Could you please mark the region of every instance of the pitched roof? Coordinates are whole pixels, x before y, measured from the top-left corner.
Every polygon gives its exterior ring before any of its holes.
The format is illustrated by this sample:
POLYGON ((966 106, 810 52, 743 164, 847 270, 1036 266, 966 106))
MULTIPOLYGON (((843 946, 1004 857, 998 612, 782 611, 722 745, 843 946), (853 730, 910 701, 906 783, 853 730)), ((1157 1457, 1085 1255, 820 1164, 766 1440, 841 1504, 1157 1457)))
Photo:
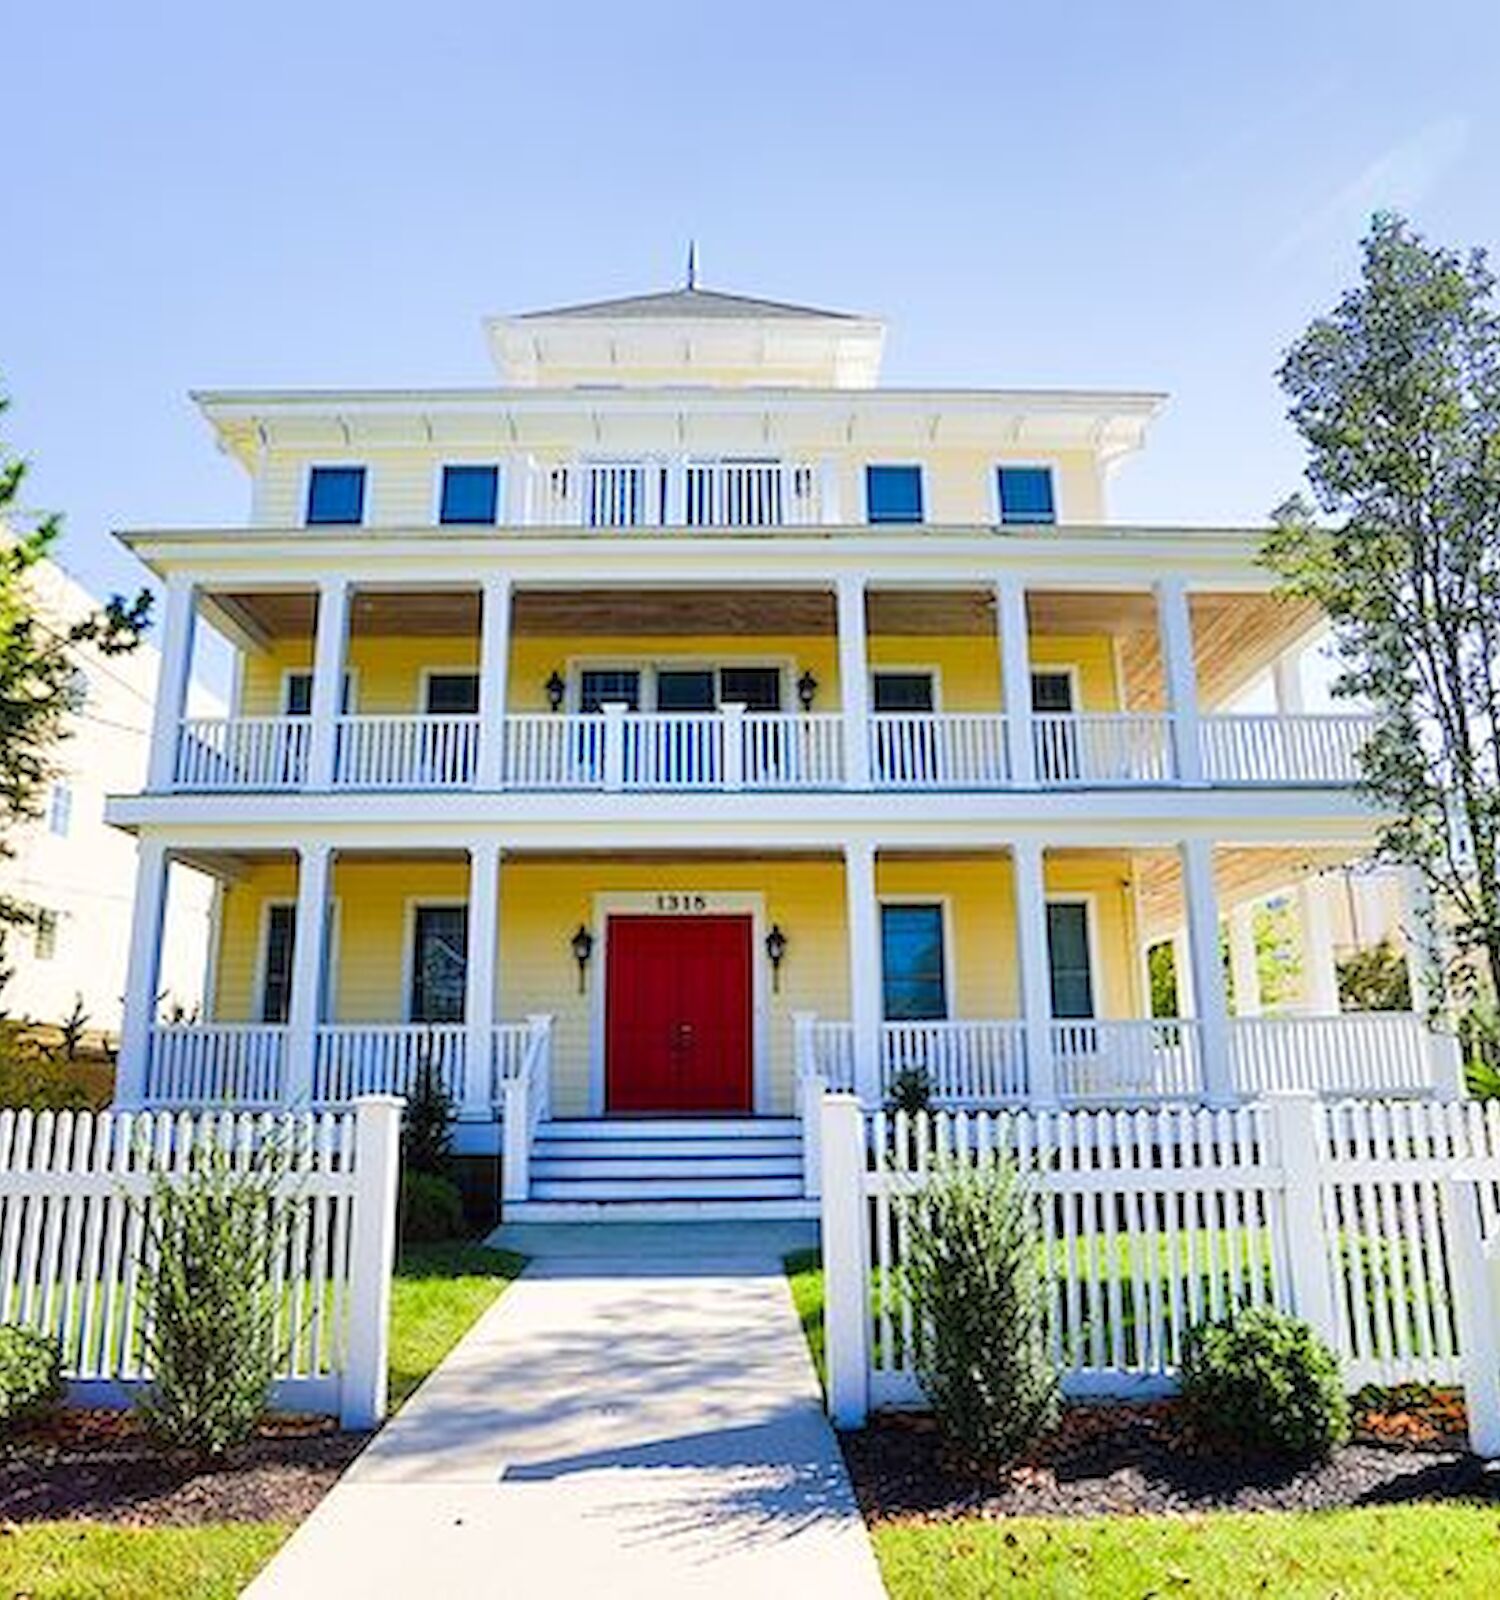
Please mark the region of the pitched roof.
POLYGON ((662 319, 685 318, 722 320, 801 319, 861 321, 856 315, 684 286, 674 290, 545 309, 521 314, 517 320, 544 319, 662 319))

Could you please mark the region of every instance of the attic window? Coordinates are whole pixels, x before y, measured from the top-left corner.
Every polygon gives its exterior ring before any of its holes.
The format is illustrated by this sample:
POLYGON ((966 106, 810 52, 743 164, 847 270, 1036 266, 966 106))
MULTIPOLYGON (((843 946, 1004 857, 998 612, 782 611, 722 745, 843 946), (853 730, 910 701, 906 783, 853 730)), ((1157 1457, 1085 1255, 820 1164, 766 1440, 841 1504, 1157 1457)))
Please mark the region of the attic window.
POLYGON ((363 520, 366 474, 365 466, 313 466, 309 473, 306 521, 307 525, 359 525, 363 520))

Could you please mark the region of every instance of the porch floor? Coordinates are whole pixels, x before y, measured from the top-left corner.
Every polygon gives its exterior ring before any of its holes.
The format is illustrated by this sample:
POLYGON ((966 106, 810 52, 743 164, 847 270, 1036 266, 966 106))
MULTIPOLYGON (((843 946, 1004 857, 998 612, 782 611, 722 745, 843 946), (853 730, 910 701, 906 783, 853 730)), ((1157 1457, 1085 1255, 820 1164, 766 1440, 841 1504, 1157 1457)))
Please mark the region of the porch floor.
POLYGON ((340 1592, 375 1597, 435 1593, 452 1600, 506 1593, 635 1597, 837 1595, 842 1600, 877 1600, 884 1592, 836 1441, 822 1413, 819 1389, 780 1265, 784 1228, 605 1229, 591 1251, 583 1230, 565 1229, 480 1322, 355 1464, 247 1593, 251 1600, 340 1592))

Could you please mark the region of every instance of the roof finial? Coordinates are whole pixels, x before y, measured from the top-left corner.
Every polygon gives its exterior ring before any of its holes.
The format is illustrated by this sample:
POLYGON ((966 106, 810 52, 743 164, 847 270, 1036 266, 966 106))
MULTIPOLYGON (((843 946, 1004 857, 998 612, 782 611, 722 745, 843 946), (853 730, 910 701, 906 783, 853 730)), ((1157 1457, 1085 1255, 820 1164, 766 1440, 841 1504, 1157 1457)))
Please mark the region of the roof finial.
POLYGON ((690 240, 687 261, 685 288, 691 291, 698 288, 698 247, 695 239, 690 240))

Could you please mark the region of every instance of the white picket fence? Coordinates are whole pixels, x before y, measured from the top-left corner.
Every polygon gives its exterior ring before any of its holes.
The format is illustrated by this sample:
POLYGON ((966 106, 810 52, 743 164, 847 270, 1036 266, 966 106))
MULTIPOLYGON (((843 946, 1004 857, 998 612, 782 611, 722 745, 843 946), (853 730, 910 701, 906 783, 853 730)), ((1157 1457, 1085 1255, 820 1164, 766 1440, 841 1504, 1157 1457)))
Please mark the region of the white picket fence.
POLYGON ((1067 1393, 1127 1397, 1170 1391, 1188 1327, 1241 1305, 1274 1305, 1307 1319, 1340 1354, 1348 1387, 1409 1381, 1466 1385, 1476 1448, 1500 1454, 1500 1307, 1494 1261, 1500 1246, 1500 1103, 1404 1101, 1323 1102, 1294 1092, 1228 1111, 1187 1108, 864 1117, 854 1096, 830 1095, 822 1101, 820 1149, 829 1406, 840 1425, 857 1426, 870 1408, 921 1404, 913 1356, 917 1332, 899 1274, 914 1216, 934 1167, 941 1159, 976 1163, 1003 1151, 1026 1171, 1037 1198, 1041 1250, 1050 1272, 1052 1353, 1067 1393))
POLYGON ((287 1162, 279 1199, 290 1211, 277 1289, 284 1309, 285 1361, 273 1395, 278 1409, 338 1415, 344 1427, 374 1427, 386 1410, 390 1285, 394 1259, 400 1101, 372 1097, 337 1115, 257 1116, 224 1112, 198 1115, 0 1111, 0 1322, 23 1324, 58 1339, 71 1398, 88 1405, 123 1405, 150 1379, 144 1337, 150 1312, 141 1272, 152 1248, 148 1217, 157 1174, 180 1180, 201 1148, 216 1146, 244 1165, 258 1141, 275 1138, 287 1162))

